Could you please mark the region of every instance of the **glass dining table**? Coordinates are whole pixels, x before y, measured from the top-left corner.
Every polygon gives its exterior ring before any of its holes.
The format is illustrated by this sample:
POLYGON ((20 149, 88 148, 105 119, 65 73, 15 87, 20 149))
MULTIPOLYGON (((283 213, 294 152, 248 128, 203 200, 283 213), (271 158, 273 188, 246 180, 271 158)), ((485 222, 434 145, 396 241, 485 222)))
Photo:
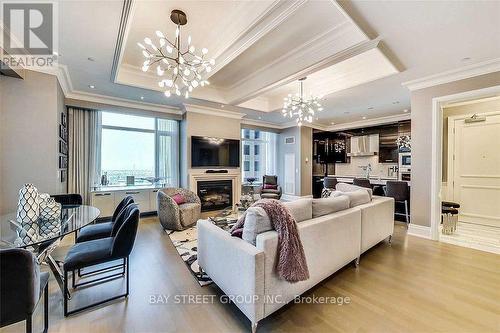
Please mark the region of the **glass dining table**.
POLYGON ((0 217, 0 249, 5 248, 26 248, 34 253, 39 263, 46 262, 49 266, 62 290, 63 290, 63 274, 58 262, 51 256, 51 252, 56 248, 62 238, 67 235, 76 232, 85 226, 94 222, 100 216, 100 211, 96 207, 84 205, 67 205, 69 206, 62 206, 60 219, 46 220, 39 219, 30 223, 22 223, 16 220, 16 213, 7 214, 0 217))

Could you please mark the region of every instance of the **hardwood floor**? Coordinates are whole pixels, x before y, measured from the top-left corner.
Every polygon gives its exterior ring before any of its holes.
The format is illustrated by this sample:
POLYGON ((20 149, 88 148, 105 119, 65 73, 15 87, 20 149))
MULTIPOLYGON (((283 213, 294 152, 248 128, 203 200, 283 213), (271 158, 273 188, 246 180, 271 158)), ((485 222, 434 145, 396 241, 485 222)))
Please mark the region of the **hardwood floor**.
MULTIPOLYGON (((405 235, 407 229, 397 223, 392 246, 384 242, 362 255, 359 269, 350 264, 305 294, 311 296, 348 296, 352 302, 343 305, 321 304, 290 304, 259 323, 259 332, 500 332, 500 257, 494 254, 405 235)), ((119 300, 100 308, 65 318, 62 314, 61 292, 54 281, 50 280, 50 332, 246 332, 250 330, 250 323, 233 304, 221 304, 216 297, 214 304, 174 304, 173 295, 221 295, 221 291, 213 284, 201 288, 183 264, 168 237, 161 229, 156 217, 150 217, 141 220, 137 241, 131 257, 131 293, 128 300, 119 300), (172 295, 168 304, 149 304, 150 295, 172 295)), ((92 298, 117 291, 123 284, 120 279, 107 284, 86 289, 74 296, 73 302, 88 301, 92 298)), ((4 328, 1 332, 24 332, 24 322, 4 328)), ((36 315, 35 331, 41 331, 41 306, 36 315)), ((59 249, 59 258, 64 256, 64 246, 59 249)), ((64 242, 69 245, 72 240, 68 239, 64 242)))

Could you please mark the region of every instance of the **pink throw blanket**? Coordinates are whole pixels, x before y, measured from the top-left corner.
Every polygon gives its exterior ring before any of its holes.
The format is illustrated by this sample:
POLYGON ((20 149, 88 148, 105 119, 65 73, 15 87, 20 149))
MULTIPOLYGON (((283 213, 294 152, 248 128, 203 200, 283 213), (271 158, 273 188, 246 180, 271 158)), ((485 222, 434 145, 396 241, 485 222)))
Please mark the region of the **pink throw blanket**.
MULTIPOLYGON (((270 219, 272 227, 278 232, 278 247, 277 251, 279 256, 276 268, 278 276, 292 283, 309 279, 309 273, 303 248, 297 228, 296 222, 284 205, 276 199, 263 199, 254 203, 251 207, 262 207, 270 219)), ((234 236, 234 232, 243 227, 246 216, 246 212, 231 229, 230 233, 234 236)))

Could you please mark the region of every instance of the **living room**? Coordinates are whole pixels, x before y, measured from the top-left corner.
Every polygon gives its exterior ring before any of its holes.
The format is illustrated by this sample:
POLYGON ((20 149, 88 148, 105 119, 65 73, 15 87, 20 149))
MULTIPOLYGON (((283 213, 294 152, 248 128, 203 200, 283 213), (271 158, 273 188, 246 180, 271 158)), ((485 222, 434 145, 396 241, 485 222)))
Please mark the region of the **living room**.
POLYGON ((500 158, 498 149, 500 122, 500 2, 268 1, 163 1, 116 0, 103 2, 79 1, 1 2, 0 87, 0 332, 37 331, 228 331, 330 331, 481 332, 498 330, 500 229, 500 158))

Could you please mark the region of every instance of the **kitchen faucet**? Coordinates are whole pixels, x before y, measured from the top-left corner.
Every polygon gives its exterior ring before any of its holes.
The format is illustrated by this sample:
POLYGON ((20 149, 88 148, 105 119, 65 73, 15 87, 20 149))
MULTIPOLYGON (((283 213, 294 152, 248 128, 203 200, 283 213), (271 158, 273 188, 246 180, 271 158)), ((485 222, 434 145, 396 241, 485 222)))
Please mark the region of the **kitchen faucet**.
POLYGON ((367 163, 369 164, 364 166, 359 166, 359 168, 362 168, 364 172, 366 172, 365 178, 366 177, 368 180, 370 177, 370 173, 372 170, 372 168, 371 163, 367 163))

